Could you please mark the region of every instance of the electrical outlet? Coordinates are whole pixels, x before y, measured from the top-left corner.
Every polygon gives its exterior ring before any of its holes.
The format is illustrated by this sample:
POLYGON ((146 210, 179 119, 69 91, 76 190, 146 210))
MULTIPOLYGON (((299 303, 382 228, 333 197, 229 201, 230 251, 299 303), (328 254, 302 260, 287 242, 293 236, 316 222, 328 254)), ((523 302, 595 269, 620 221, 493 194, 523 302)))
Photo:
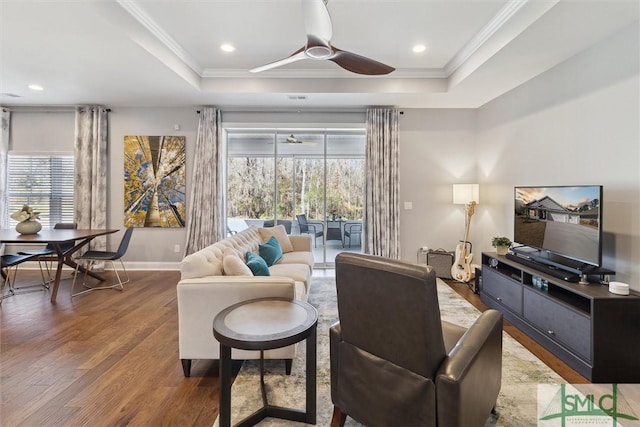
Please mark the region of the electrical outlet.
POLYGON ((180 251, 180 245, 178 244, 177 243, 174 247, 174 251, 175 253, 179 253, 180 251))

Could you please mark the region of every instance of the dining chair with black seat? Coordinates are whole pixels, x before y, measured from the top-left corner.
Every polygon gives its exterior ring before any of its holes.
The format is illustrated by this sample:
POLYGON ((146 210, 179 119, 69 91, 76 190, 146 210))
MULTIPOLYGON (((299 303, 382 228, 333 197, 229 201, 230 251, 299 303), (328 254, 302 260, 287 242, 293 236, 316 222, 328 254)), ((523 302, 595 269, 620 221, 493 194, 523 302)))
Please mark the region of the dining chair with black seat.
POLYGON ((77 296, 97 290, 110 289, 117 289, 123 292, 124 288, 123 285, 131 281, 123 261, 123 258, 127 251, 133 230, 134 228, 130 227, 126 229, 118 248, 116 252, 91 250, 86 252, 82 255, 75 258, 77 264, 71 289, 71 297, 77 296), (115 272, 118 282, 110 285, 96 287, 92 287, 86 284, 86 279, 87 273, 97 262, 110 262, 113 270, 115 272), (84 261, 87 262, 82 284, 86 289, 74 294, 75 285, 78 273, 79 264, 84 261), (125 281, 122 280, 116 267, 114 261, 119 261, 121 265, 122 270, 126 277, 125 281))
POLYGON ((362 222, 348 222, 344 224, 343 245, 343 249, 348 238, 349 240, 348 247, 351 248, 352 240, 353 236, 357 236, 359 244, 361 244, 362 226, 362 222))
POLYGON ((36 257, 35 255, 7 254, 3 254, 0 258, 0 267, 4 281, 2 288, 2 294, 0 297, 0 305, 4 299, 10 296, 16 295, 15 288, 15 283, 19 264, 30 260, 36 257), (13 279, 11 279, 11 272, 13 269, 13 279), (9 295, 7 295, 7 287, 9 287, 9 295))
MULTIPOLYGON (((51 273, 52 268, 49 263, 57 262, 57 257, 55 247, 53 243, 48 243, 44 248, 31 250, 19 251, 18 253, 22 255, 32 255, 37 257, 34 259, 38 261, 44 287, 48 288, 49 283, 53 280, 51 273), (47 274, 47 280, 45 277, 42 262, 44 263, 47 274)), ((53 229, 77 229, 77 223, 74 222, 70 223, 58 223, 54 225, 53 229)), ((64 255, 65 254, 75 247, 75 241, 60 243, 60 249, 64 255)))
POLYGON ((296 216, 301 234, 311 234, 314 238, 314 246, 317 247, 317 238, 320 237, 322 238, 322 242, 324 245, 324 223, 317 221, 308 221, 305 214, 300 214, 296 216))

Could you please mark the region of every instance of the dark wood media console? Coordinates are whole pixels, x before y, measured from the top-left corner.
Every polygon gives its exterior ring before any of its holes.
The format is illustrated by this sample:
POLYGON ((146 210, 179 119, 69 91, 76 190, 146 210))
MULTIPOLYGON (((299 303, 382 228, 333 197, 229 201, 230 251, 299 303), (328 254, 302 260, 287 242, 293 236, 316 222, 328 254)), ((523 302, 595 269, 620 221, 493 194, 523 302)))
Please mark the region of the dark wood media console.
POLYGON ((583 285, 567 281, 494 253, 482 253, 482 276, 478 287, 481 299, 486 305, 502 312, 505 318, 593 383, 640 383, 640 294, 633 291, 627 297, 610 293, 607 285, 595 284, 583 285))

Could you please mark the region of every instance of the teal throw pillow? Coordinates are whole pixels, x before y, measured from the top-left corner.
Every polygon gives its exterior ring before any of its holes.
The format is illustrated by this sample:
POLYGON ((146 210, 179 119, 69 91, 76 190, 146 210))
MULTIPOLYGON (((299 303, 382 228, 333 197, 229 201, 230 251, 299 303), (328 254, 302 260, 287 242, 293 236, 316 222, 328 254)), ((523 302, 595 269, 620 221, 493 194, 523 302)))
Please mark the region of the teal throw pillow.
POLYGON ((279 242, 275 236, 273 236, 265 243, 259 245, 259 254, 266 262, 269 267, 273 265, 282 258, 283 252, 279 242))
POLYGON ((267 264, 264 259, 257 254, 251 252, 247 252, 246 257, 246 264, 252 272, 254 276, 270 276, 270 273, 267 264))

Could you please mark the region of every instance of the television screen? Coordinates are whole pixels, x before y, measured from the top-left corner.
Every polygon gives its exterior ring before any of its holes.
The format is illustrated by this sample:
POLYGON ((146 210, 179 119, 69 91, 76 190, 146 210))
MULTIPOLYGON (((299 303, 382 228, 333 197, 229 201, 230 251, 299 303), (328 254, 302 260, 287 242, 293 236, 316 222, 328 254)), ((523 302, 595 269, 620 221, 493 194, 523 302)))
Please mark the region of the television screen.
POLYGON ((514 242, 553 253, 574 260, 597 266, 601 266, 602 206, 602 186, 593 185, 589 186, 518 187, 515 188, 514 242))

